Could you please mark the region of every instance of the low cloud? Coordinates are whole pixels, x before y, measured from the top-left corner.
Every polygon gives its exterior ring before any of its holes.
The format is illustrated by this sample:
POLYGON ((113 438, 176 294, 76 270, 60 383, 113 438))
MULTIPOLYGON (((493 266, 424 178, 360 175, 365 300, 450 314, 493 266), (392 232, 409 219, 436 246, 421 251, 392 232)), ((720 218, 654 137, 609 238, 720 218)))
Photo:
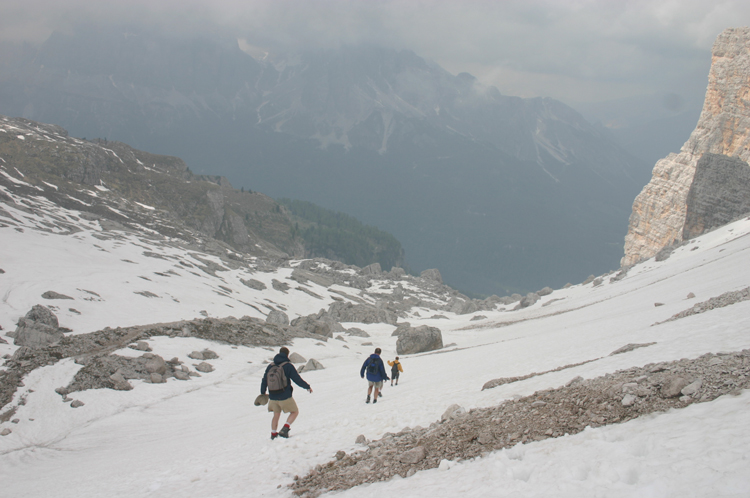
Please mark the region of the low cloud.
POLYGON ((611 2, 607 0, 529 1, 371 0, 199 0, 117 0, 103 2, 99 0, 5 0, 0 7, 0 39, 41 42, 54 30, 72 30, 78 23, 113 24, 130 23, 179 34, 216 33, 246 40, 248 44, 271 52, 336 47, 343 44, 371 43, 398 49, 407 48, 442 65, 454 73, 468 71, 507 94, 529 96, 550 96, 568 101, 587 101, 658 92, 696 93, 704 90, 713 40, 726 27, 750 24, 750 1, 676 0, 611 2))

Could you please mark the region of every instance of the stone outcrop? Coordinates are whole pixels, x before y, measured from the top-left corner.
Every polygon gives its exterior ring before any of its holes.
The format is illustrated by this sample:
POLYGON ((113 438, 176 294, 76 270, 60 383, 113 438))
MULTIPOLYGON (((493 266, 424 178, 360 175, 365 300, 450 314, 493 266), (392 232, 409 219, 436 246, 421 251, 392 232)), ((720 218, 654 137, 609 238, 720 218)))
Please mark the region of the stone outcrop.
POLYGON ((17 328, 14 334, 14 344, 18 346, 24 346, 32 348, 44 347, 57 342, 63 338, 63 333, 59 328, 58 320, 54 313, 46 307, 41 305, 35 305, 25 316, 19 319, 17 328))
MULTIPOLYGON (((703 109, 696 128, 678 154, 672 154, 657 162, 654 168, 652 179, 635 199, 625 242, 625 255, 620 263, 624 266, 629 266, 653 256, 664 247, 682 241, 688 212, 688 195, 696 176, 696 167, 703 156, 708 153, 737 159, 746 162, 750 159, 750 83, 750 27, 727 29, 719 35, 713 46, 709 81, 703 109)), ((688 233, 694 234, 697 224, 693 223, 688 233)))
POLYGON ((686 219, 683 231, 683 239, 687 240, 698 236, 710 229, 724 225, 745 214, 750 212, 750 165, 738 158, 706 153, 697 163, 694 180, 688 193, 686 219))
POLYGON ((441 331, 437 328, 424 325, 414 328, 409 328, 401 331, 398 335, 397 346, 397 354, 401 355, 406 354, 411 354, 441 349, 443 346, 442 336, 441 331))

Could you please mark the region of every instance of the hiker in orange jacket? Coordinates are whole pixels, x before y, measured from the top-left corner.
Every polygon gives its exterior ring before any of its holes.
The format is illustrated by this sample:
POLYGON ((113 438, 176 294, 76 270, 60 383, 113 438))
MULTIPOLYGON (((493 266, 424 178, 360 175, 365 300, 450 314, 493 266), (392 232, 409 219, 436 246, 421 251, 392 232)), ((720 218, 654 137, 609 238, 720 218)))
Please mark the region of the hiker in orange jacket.
POLYGON ((388 361, 389 366, 391 367, 391 386, 393 386, 395 380, 395 385, 398 385, 398 381, 400 374, 403 370, 398 356, 397 356, 394 361, 388 361))

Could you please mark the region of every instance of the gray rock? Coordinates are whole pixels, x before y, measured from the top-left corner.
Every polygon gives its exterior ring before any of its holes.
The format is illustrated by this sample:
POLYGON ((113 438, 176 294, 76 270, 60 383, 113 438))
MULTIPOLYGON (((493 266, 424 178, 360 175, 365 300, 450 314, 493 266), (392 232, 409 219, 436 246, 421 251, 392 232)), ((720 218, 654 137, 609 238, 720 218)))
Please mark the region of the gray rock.
POLYGON ((367 438, 363 435, 362 434, 358 436, 355 441, 356 444, 361 444, 365 445, 369 443, 368 442, 367 438))
POLYGON ((686 387, 689 383, 681 377, 677 376, 669 376, 662 386, 660 390, 663 396, 667 398, 678 397, 681 393, 682 389, 686 387))
POLYGON ((8 428, 4 428, 1 432, 0 430, 0 436, 6 436, 12 433, 12 430, 8 428))
POLYGON ((539 301, 540 297, 537 293, 530 293, 526 295, 528 296, 523 297, 518 304, 515 309, 521 309, 526 308, 534 304, 539 301))
POLYGON ((395 326, 398 317, 394 314, 386 309, 367 304, 354 304, 346 302, 335 302, 330 305, 327 313, 327 317, 336 322, 355 322, 368 324, 373 323, 387 323, 395 326))
POLYGON ((701 388, 703 384, 703 380, 699 378, 686 386, 681 390, 681 394, 685 396, 692 396, 696 394, 701 388))
POLYGON ((380 275, 382 272, 381 265, 378 263, 374 263, 372 264, 367 266, 362 269, 361 273, 364 275, 380 275))
POLYGON ((440 329, 423 325, 416 328, 411 328, 399 334, 397 342, 397 354, 411 354, 441 349, 443 346, 442 335, 440 329))
POLYGON ((150 381, 155 384, 158 383, 164 383, 165 381, 162 375, 160 375, 160 374, 155 372, 150 374, 150 381))
POLYGON ((693 299, 697 296, 692 292, 691 292, 687 295, 687 299, 693 299))
POLYGON ((582 285, 586 285, 594 281, 596 277, 593 275, 589 275, 582 283, 582 285))
POLYGON ((276 290, 285 293, 289 290, 290 286, 287 283, 281 282, 276 279, 272 279, 272 287, 276 290))
POLYGON ((639 348, 646 347, 656 344, 656 342, 652 342, 648 343, 643 343, 639 344, 635 343, 631 343, 621 347, 614 351, 608 356, 611 356, 629 352, 639 348))
POLYGON ((426 449, 422 446, 418 446, 401 454, 398 459, 401 463, 410 464, 414 464, 418 463, 423 460, 426 456, 426 449))
POLYGON ((25 316, 19 319, 17 328, 13 336, 15 345, 33 348, 38 348, 45 347, 53 343, 57 342, 64 337, 63 332, 59 330, 59 326, 57 318, 51 310, 41 305, 35 305, 25 316))
POLYGON ((26 319, 49 326, 53 328, 59 328, 58 320, 54 313, 48 308, 42 305, 35 305, 25 316, 26 319))
POLYGON ((166 363, 163 358, 157 355, 153 355, 146 363, 145 368, 148 373, 156 373, 162 375, 166 373, 166 363))
POLYGON ((207 373, 214 371, 214 367, 210 364, 206 362, 201 362, 201 363, 195 366, 195 369, 200 372, 207 373))
POLYGON ((333 332, 332 321, 329 319, 318 319, 315 314, 302 317, 299 317, 291 321, 291 326, 311 334, 333 338, 333 332))
POLYGON ((442 284, 443 282, 441 275, 438 269, 428 269, 421 272, 420 277, 429 280, 442 284))
POLYGON ((295 352, 294 352, 289 355, 289 359, 291 363, 295 364, 300 363, 304 363, 307 361, 304 357, 299 354, 295 352))
POLYGON ((282 326, 289 326, 289 318, 287 314, 282 311, 278 310, 272 310, 266 317, 266 322, 282 326))
POLYGON ((487 318, 486 316, 482 315, 476 315, 472 317, 470 321, 486 320, 487 318))
POLYGON ((113 383, 113 388, 116 390, 122 390, 124 391, 133 389, 133 387, 127 380, 119 370, 112 375, 111 374, 110 379, 113 383))
POLYGON ((396 279, 403 277, 407 274, 406 273, 404 269, 399 267, 392 267, 392 268, 389 273, 389 277, 396 279))
POLYGON ((47 291, 41 295, 42 298, 50 300, 62 300, 64 299, 71 300, 75 299, 69 296, 52 291, 47 291))
POLYGON ((204 360, 217 359, 219 358, 218 354, 213 351, 208 349, 204 349, 202 352, 203 358, 204 360))
POLYGON ((467 413, 465 409, 461 406, 457 404, 452 404, 454 405, 449 406, 446 410, 441 417, 442 421, 448 420, 452 420, 461 417, 467 413))
POLYGON ((252 289, 259 290, 263 290, 267 288, 267 287, 263 282, 253 279, 240 279, 241 283, 248 287, 252 289))
POLYGON ((75 400, 69 405, 73 408, 77 408, 85 405, 84 404, 82 401, 78 400, 75 400))
POLYGON ((203 352, 197 351, 192 351, 192 352, 188 354, 188 357, 192 359, 198 360, 202 360, 204 359, 203 352))
POLYGON ((592 287, 596 287, 602 285, 603 282, 603 278, 601 277, 597 277, 594 281, 593 280, 592 287))
POLYGON ((305 365, 298 368, 298 372, 307 372, 315 370, 320 370, 326 368, 319 361, 314 359, 310 359, 305 365))
POLYGON ((537 295, 541 297, 548 295, 552 293, 553 293, 553 289, 550 287, 544 287, 544 288, 536 292, 537 295))
POLYGON ((189 374, 188 373, 181 370, 178 370, 174 372, 174 377, 179 380, 189 380, 190 378, 189 374))
POLYGON ((623 397, 622 402, 621 402, 623 406, 629 406, 633 405, 636 401, 637 397, 635 395, 631 394, 627 394, 623 397))
POLYGON ((151 347, 149 345, 146 341, 139 341, 135 344, 128 347, 131 349, 148 352, 152 351, 151 347))
POLYGON ((351 328, 347 329, 346 333, 351 336, 362 337, 366 338, 371 336, 365 331, 361 329, 354 327, 351 328))

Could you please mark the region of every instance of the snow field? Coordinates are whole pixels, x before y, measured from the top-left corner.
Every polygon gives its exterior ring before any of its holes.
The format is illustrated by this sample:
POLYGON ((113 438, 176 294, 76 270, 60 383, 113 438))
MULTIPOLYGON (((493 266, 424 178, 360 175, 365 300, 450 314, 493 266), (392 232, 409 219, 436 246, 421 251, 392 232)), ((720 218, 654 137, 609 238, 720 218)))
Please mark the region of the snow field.
MULTIPOLYGON (((443 351, 401 356, 404 370, 398 387, 385 386, 383 398, 375 405, 365 405, 366 382, 358 376, 363 361, 379 345, 386 361, 396 356, 392 325, 343 324, 366 330, 372 338, 344 336, 344 341, 299 339, 289 349, 322 362, 326 369, 302 373, 315 392, 294 391, 301 412, 288 440, 270 440, 270 417, 265 408, 253 406, 263 371, 277 349, 233 347, 196 339, 159 337, 148 340, 154 352, 168 359, 176 356, 191 366, 188 352, 210 348, 220 356, 211 362, 217 370, 198 378, 155 385, 135 381, 133 391, 96 390, 71 394, 86 404, 73 410, 52 390, 68 383, 79 367, 69 359, 31 373, 16 396, 26 396, 26 404, 18 408, 19 424, 3 424, 14 432, 0 439, 0 496, 175 496, 291 496, 286 483, 333 458, 337 450, 357 451, 356 436, 378 439, 384 433, 432 423, 454 402, 470 409, 562 385, 577 375, 590 378, 628 367, 750 347, 750 300, 672 322, 654 325, 704 300, 750 285, 750 223, 744 220, 707 234, 674 252, 667 261, 639 264, 620 282, 558 290, 529 309, 515 312, 481 312, 488 320, 443 313, 449 320, 410 318, 412 325, 426 324, 442 328, 444 344, 457 343, 443 351), (488 380, 545 371, 589 360, 586 364, 481 391, 488 380), (612 357, 611 352, 627 343, 657 343, 612 357)), ((396 495, 413 497, 498 496, 617 497, 748 496, 750 492, 750 394, 745 392, 682 409, 499 451, 471 462, 443 462, 440 468, 346 491, 335 495, 357 497, 396 495)), ((177 297, 180 303, 143 298, 122 282, 133 279, 132 263, 114 263, 126 258, 138 263, 136 276, 174 268, 173 262, 142 256, 143 249, 126 242, 95 241, 108 252, 92 249, 87 238, 61 237, 52 249, 33 230, 10 239, 14 232, 4 228, 1 236, 23 250, 2 250, 2 292, 6 297, 0 310, 0 322, 7 331, 48 289, 67 294, 78 287, 99 293, 104 301, 64 301, 82 312, 81 316, 60 314, 60 323, 82 333, 107 326, 149 323, 194 317, 202 309, 217 317, 231 298, 213 293, 214 280, 209 275, 144 279, 137 289, 177 297), (127 314, 115 308, 137 302, 127 314)), ((254 278, 265 281, 270 289, 259 293, 246 288, 238 298, 254 305, 267 298, 288 308, 290 316, 312 313, 328 304, 300 292, 281 293, 271 289, 271 278, 287 282, 284 269, 278 274, 218 272, 223 279, 254 278)), ((0 345, 0 353, 13 352, 14 345, 0 345)), ((322 287, 311 287, 318 295, 327 295, 322 287)), ((125 348, 118 354, 142 354, 125 348)))

